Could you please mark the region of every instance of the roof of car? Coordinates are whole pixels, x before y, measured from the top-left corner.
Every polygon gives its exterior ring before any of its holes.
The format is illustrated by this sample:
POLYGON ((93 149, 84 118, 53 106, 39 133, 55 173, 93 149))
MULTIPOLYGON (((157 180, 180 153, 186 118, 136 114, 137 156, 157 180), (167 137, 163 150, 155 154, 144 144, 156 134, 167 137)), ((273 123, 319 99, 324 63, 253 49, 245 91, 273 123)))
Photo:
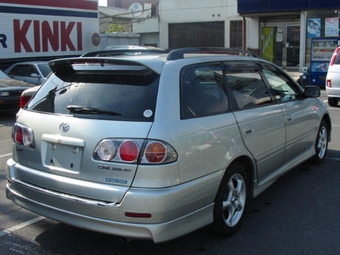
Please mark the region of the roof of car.
MULTIPOLYGON (((89 54, 89 56, 85 54, 80 58, 64 59, 60 59, 51 61, 50 64, 52 71, 56 73, 60 66, 95 62, 98 63, 117 63, 117 61, 130 61, 144 65, 158 73, 160 73, 164 62, 171 61, 184 61, 187 63, 195 63, 203 61, 220 61, 229 58, 243 60, 252 60, 259 57, 255 54, 249 51, 231 48, 211 47, 195 47, 193 48, 183 48, 172 50, 168 53, 164 50, 143 55, 144 54, 130 55, 120 54, 113 56, 100 56, 89 54)), ((97 51, 101 53, 106 51, 97 51)))
POLYGON ((16 65, 22 65, 26 64, 35 65, 44 64, 48 64, 49 61, 26 61, 24 62, 18 62, 10 66, 8 69, 16 65))
POLYGON ((109 56, 128 55, 136 55, 157 54, 163 53, 167 52, 163 49, 154 47, 145 46, 125 45, 111 45, 113 46, 108 46, 103 50, 93 51, 85 53, 80 57, 86 57, 105 56, 109 56))

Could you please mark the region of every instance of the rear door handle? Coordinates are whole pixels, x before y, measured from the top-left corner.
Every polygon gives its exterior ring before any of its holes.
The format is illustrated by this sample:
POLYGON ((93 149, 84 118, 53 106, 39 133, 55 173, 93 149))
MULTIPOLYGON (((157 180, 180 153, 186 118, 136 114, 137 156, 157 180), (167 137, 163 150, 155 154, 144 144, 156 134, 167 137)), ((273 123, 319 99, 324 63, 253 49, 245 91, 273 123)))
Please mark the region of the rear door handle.
POLYGON ((246 128, 245 130, 244 128, 244 132, 247 136, 248 135, 253 133, 253 129, 246 128))

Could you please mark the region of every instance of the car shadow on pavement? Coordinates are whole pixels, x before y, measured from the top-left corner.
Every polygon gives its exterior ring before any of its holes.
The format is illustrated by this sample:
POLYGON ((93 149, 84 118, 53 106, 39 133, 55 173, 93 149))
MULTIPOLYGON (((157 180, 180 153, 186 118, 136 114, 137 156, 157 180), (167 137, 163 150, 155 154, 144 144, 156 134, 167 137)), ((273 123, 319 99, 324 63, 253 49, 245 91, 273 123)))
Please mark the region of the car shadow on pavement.
MULTIPOLYGON (((156 244, 148 240, 133 240, 129 242, 122 242, 118 237, 86 230, 51 221, 52 223, 41 222, 38 224, 52 224, 34 240, 45 250, 53 254, 67 255, 83 254, 81 255, 93 254, 138 255, 201 254, 317 254, 324 249, 328 249, 328 254, 337 254, 332 253, 340 249, 340 244, 336 238, 329 238, 328 236, 340 236, 340 222, 328 213, 333 212, 338 212, 340 209, 337 192, 330 194, 326 189, 335 190, 340 182, 340 173, 339 162, 327 160, 323 165, 311 165, 309 161, 305 163, 283 176, 269 188, 253 200, 249 201, 246 212, 245 222, 237 233, 230 237, 223 238, 217 236, 207 227, 201 229, 168 242, 156 244)), ((337 151, 331 151, 331 155, 340 153, 337 151)))

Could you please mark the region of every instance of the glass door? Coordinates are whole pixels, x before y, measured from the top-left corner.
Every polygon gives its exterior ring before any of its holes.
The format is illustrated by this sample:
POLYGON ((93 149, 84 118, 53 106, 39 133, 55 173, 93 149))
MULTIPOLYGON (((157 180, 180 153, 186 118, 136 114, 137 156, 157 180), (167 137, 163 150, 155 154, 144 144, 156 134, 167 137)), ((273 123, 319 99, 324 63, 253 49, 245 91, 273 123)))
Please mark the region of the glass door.
POLYGON ((299 24, 295 24, 277 23, 274 24, 266 23, 266 25, 262 27, 262 32, 261 55, 262 57, 275 64, 284 68, 289 67, 299 67, 300 36, 300 28, 299 24))
POLYGON ((286 61, 285 66, 288 67, 299 67, 299 63, 300 43, 300 26, 292 25, 286 25, 287 36, 286 37, 286 46, 285 59, 286 61))

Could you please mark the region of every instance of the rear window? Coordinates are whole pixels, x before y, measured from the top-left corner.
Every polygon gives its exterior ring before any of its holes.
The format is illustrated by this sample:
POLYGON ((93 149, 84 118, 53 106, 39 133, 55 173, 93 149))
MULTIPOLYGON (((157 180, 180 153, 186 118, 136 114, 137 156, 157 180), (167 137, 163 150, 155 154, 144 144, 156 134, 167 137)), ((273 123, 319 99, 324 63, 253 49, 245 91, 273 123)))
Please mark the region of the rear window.
POLYGON ((134 65, 130 63, 98 63, 68 64, 66 62, 64 67, 58 69, 41 88, 25 109, 47 113, 73 115, 82 118, 113 119, 128 121, 153 121, 154 117, 158 87, 159 75, 146 67, 138 64, 134 65))

